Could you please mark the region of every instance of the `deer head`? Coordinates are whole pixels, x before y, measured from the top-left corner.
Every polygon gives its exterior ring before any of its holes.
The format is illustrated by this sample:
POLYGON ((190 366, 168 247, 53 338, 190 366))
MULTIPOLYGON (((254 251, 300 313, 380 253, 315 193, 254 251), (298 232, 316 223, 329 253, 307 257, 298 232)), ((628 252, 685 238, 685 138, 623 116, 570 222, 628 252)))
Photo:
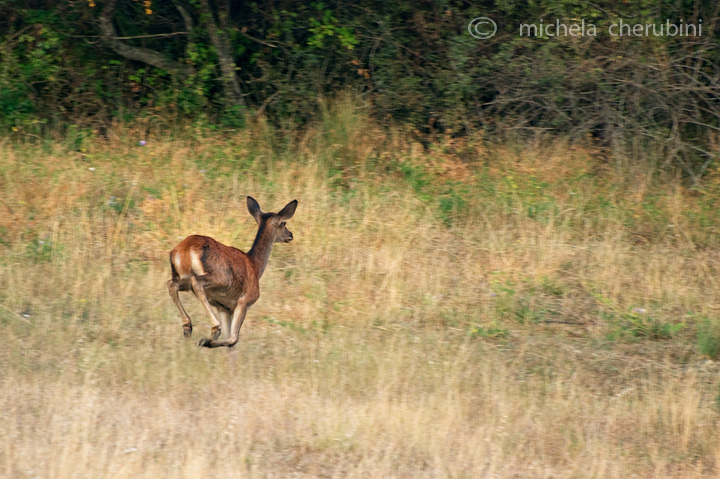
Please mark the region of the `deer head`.
POLYGON ((259 227, 258 234, 258 238, 262 238, 270 244, 278 242, 286 243, 293 240, 293 234, 287 229, 286 222, 294 215, 297 205, 297 200, 294 200, 286 205, 279 213, 263 213, 259 205, 256 200, 248 195, 247 200, 248 210, 255 220, 259 227))

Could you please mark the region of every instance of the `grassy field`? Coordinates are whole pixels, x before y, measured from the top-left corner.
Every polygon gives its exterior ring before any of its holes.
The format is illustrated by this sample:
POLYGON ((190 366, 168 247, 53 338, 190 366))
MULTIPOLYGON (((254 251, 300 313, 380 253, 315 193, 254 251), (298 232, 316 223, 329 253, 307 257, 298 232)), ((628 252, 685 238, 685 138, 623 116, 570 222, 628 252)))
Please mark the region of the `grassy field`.
MULTIPOLYGON (((402 132, 380 128, 364 115, 362 106, 346 100, 329 109, 316 125, 293 137, 281 136, 260 121, 233 135, 202 128, 167 128, 151 120, 111 128, 106 139, 77 129, 57 138, 9 137, 0 140, 0 393, 0 476, 11 478, 193 478, 216 477, 289 478, 647 478, 714 477, 720 476, 720 210, 720 170, 709 171, 702 184, 691 189, 682 179, 612 157, 597 147, 540 142, 518 146, 482 140, 441 141, 425 150, 402 132), (245 208, 245 195, 253 195, 265 210, 275 211, 296 197, 300 207, 288 225, 296 241, 275 246, 261 285, 261 298, 248 314, 235 349, 206 350, 183 338, 179 315, 167 292, 169 250, 188 233, 206 234, 247 251, 255 234, 254 222, 245 208)), ((188 295, 182 297, 195 326, 194 341, 209 334, 210 322, 199 303, 188 295)))

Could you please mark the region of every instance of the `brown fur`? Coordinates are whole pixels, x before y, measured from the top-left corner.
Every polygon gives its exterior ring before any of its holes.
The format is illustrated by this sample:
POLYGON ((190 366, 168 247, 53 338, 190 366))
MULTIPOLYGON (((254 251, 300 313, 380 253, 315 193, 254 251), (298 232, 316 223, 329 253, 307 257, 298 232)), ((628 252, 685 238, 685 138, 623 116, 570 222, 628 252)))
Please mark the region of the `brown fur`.
POLYGON ((192 335, 192 323, 179 298, 179 291, 192 291, 208 312, 213 322, 210 339, 202 338, 197 345, 208 347, 234 346, 239 338, 239 332, 247 311, 259 298, 259 282, 268 260, 274 242, 289 242, 294 238, 284 223, 294 215, 297 204, 296 200, 292 201, 278 213, 263 213, 254 198, 247 197, 248 209, 258 224, 258 231, 251 250, 245 253, 236 248, 222 244, 207 236, 192 235, 184 239, 170 252, 171 278, 168 282, 169 293, 181 313, 185 338, 192 335), (225 335, 225 339, 219 339, 221 334, 225 335))

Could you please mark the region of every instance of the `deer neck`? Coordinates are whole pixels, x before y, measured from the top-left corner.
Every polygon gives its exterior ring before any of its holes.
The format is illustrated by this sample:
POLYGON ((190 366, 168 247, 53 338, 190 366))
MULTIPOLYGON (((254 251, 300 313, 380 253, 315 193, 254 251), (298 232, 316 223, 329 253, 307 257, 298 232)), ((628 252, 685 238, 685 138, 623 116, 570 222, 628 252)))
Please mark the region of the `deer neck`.
POLYGON ((271 235, 267 234, 264 224, 258 229, 258 231, 251 249, 248 253, 248 256, 253 264, 257 273, 259 280, 262 275, 269 259, 273 243, 271 235))

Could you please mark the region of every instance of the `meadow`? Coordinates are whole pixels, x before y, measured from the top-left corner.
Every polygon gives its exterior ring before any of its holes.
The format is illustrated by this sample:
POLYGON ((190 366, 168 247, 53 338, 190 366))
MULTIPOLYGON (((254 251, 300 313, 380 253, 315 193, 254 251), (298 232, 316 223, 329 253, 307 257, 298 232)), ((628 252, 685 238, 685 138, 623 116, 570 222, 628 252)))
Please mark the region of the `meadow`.
POLYGON ((647 162, 617 157, 589 140, 581 145, 554 140, 439 139, 425 149, 403 130, 379 126, 359 103, 347 99, 327 108, 323 117, 295 134, 281 134, 260 119, 233 133, 198 125, 170 125, 152 117, 114 126, 104 135, 80 128, 41 138, 15 133, 0 138, 0 411, 0 476, 10 478, 202 478, 206 477, 291 478, 696 478, 720 476, 720 210, 720 169, 711 167, 699 185, 647 162), (288 225, 296 240, 275 246, 261 283, 261 298, 249 311, 236 348, 208 350, 195 345, 209 334, 210 321, 200 304, 186 292, 182 298, 195 326, 192 342, 183 338, 180 317, 167 292, 168 252, 181 238, 197 232, 247 251, 257 230, 244 202, 250 194, 269 212, 296 198, 300 206, 288 225))

